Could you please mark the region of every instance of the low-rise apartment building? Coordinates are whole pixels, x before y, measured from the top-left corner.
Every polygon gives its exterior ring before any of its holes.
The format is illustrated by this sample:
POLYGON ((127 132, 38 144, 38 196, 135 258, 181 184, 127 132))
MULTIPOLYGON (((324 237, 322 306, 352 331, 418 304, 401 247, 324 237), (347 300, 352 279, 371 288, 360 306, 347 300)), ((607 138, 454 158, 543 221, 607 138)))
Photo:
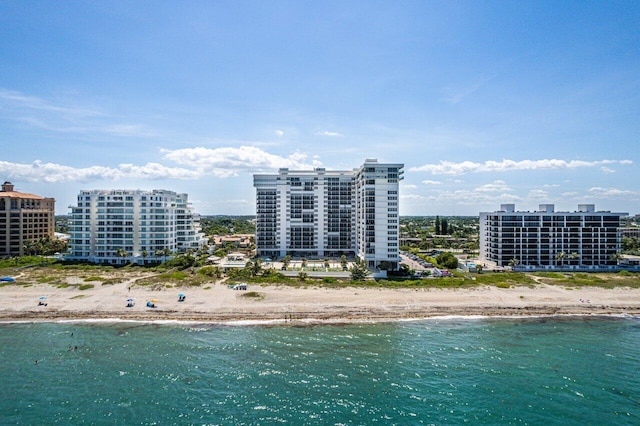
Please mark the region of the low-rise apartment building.
POLYGON ((515 211, 515 204, 503 204, 499 211, 480 213, 480 259, 494 263, 498 266, 511 266, 520 269, 540 269, 545 270, 568 269, 593 270, 614 269, 618 263, 621 245, 620 219, 629 214, 604 211, 596 211, 593 204, 579 204, 577 212, 555 212, 553 204, 541 204, 538 211, 529 212, 515 211))

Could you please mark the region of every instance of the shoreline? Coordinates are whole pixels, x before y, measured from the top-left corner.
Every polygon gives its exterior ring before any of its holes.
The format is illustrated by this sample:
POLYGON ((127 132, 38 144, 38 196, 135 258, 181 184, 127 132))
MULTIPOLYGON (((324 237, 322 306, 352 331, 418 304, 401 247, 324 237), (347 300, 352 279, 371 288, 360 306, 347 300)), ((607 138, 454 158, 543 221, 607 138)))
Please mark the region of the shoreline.
POLYGON ((523 318, 565 316, 640 316, 640 289, 626 288, 564 287, 541 284, 531 287, 498 288, 489 286, 452 289, 427 288, 333 287, 293 287, 273 285, 250 285, 249 291, 233 290, 221 282, 202 287, 176 287, 157 289, 135 286, 132 281, 109 285, 98 285, 94 288, 81 290, 75 285, 63 288, 46 284, 0 286, 0 323, 77 321, 82 322, 134 321, 139 322, 184 322, 206 324, 230 324, 300 325, 413 321, 447 318, 523 318), (146 308, 146 300, 156 300, 156 308, 146 308), (135 299, 135 307, 126 307, 127 298, 135 299), (177 293, 186 293, 186 300, 179 303, 177 293), (37 306, 41 297, 45 297, 46 306, 37 306))
POLYGON ((550 313, 543 309, 538 312, 525 314, 519 313, 490 313, 460 314, 444 313, 427 316, 396 317, 384 316, 357 318, 344 318, 340 317, 328 318, 308 317, 289 319, 264 318, 230 317, 198 317, 178 318, 170 316, 153 318, 149 316, 103 316, 81 315, 75 316, 61 315, 33 316, 29 315, 21 316, 4 317, 0 316, 0 326, 11 324, 64 323, 95 324, 116 324, 123 323, 165 325, 182 324, 186 325, 219 326, 276 326, 309 327, 320 325, 384 324, 414 322, 439 321, 505 320, 565 319, 617 319, 640 318, 640 311, 636 310, 632 312, 613 312, 609 310, 605 312, 577 313, 550 313))
POLYGON ((207 324, 231 324, 302 325, 377 322, 416 321, 443 318, 519 318, 577 316, 640 316, 640 289, 619 288, 615 289, 590 288, 577 290, 541 285, 535 287, 502 289, 491 287, 464 289, 399 289, 377 288, 297 288, 281 286, 250 286, 261 297, 257 300, 244 296, 247 292, 233 290, 219 283, 208 289, 187 287, 156 290, 137 288, 130 290, 127 283, 83 290, 42 285, 29 287, 7 286, 0 288, 0 323, 31 322, 93 321, 180 322, 207 324), (37 306, 37 299, 47 294, 47 306, 37 306), (136 306, 129 308, 124 303, 128 297, 135 298, 136 306), (187 301, 177 302, 177 292, 187 293, 187 301), (145 300, 156 300, 158 308, 147 308, 145 300))

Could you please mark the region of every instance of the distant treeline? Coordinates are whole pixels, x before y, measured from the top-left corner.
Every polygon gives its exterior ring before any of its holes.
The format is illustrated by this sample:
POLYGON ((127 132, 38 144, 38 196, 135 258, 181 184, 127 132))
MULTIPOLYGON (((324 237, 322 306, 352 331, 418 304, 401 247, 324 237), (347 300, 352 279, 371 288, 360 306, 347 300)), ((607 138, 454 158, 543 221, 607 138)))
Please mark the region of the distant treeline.
POLYGON ((200 219, 201 228, 205 235, 219 235, 242 234, 255 234, 256 230, 255 225, 255 216, 202 216, 200 219))

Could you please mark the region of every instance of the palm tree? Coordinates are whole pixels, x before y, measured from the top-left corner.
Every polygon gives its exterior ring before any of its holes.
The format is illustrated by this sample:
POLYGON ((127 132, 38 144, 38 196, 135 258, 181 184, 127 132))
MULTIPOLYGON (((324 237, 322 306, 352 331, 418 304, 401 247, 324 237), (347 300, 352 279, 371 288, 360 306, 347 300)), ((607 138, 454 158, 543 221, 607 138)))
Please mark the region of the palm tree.
POLYGON ((251 272, 252 276, 258 276, 262 270, 262 268, 260 259, 256 259, 252 264, 250 267, 251 267, 251 272))
POLYGON ((566 252, 562 251, 560 251, 560 252, 556 254, 556 261, 560 262, 561 269, 564 265, 564 260, 565 260, 567 256, 566 252))
POLYGON ((571 252, 568 257, 571 260, 578 260, 580 257, 580 255, 576 252, 571 252))
POLYGON ((285 270, 289 268, 288 267, 291 261, 291 257, 290 255, 286 255, 282 260, 283 265, 285 270))
POLYGON ((146 258, 149 254, 146 249, 144 249, 141 251, 141 255, 143 258, 143 264, 147 265, 146 264, 146 258))
POLYGON ((619 263, 622 258, 622 256, 620 252, 615 252, 610 256, 610 260, 617 262, 616 263, 616 264, 620 264, 619 263))
POLYGON ((519 259, 515 258, 513 258, 509 261, 509 265, 512 269, 517 267, 519 264, 519 259))
POLYGON ((156 250, 155 252, 155 256, 158 257, 162 257, 163 259, 163 264, 165 261, 167 256, 171 255, 171 251, 168 247, 164 247, 166 248, 156 250))
POLYGON ((129 254, 124 248, 118 248, 116 251, 116 255, 122 259, 124 260, 129 254))
POLYGON ((304 269, 307 265, 307 260, 306 258, 302 258, 301 264, 301 268, 304 269))
POLYGON ((324 267, 327 269, 329 269, 330 265, 329 259, 325 258, 324 261, 324 267))
POLYGON ((347 270, 347 264, 348 264, 346 256, 343 254, 340 259, 341 265, 343 270, 347 270))

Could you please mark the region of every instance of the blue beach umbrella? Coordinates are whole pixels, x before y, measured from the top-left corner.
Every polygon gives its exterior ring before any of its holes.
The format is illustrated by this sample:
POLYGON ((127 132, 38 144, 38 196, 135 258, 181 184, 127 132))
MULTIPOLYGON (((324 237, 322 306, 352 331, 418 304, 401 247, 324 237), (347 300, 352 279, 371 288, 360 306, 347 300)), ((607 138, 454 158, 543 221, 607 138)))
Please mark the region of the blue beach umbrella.
POLYGON ((177 295, 180 297, 186 297, 185 293, 182 293, 182 292, 177 295))
POLYGON ((43 296, 39 297, 39 300, 45 300, 48 298, 46 296, 43 296))

